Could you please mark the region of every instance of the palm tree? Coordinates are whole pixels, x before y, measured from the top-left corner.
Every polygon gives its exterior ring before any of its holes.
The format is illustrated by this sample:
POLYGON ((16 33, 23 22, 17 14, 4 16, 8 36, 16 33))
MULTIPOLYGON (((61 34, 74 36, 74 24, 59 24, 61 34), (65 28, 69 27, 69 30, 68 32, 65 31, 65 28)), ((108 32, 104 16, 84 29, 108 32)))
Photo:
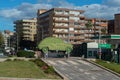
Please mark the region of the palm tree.
POLYGON ((91 21, 89 21, 84 25, 89 29, 91 29, 93 25, 91 21))
POLYGON ((93 26, 92 21, 88 21, 85 25, 88 30, 91 31, 91 29, 93 26))

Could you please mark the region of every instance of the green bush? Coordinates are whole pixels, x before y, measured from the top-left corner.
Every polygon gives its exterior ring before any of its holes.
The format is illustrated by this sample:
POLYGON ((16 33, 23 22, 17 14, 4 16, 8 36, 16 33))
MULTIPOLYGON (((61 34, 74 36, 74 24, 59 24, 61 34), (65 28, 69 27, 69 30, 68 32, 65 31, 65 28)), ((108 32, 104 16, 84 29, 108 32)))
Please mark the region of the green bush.
POLYGON ((34 56, 34 52, 21 50, 21 52, 20 50, 17 54, 18 57, 20 57, 33 58, 34 56))
POLYGON ((21 59, 16 59, 16 58, 12 61, 25 61, 21 59))
POLYGON ((46 65, 44 62, 39 59, 35 59, 37 60, 34 60, 34 62, 37 66, 42 67, 44 65, 46 65))
POLYGON ((29 60, 33 62, 45 72, 43 73, 50 74, 55 74, 55 71, 53 67, 51 66, 49 66, 44 62, 40 59, 37 59, 33 60, 29 60))
POLYGON ((7 59, 4 61, 13 61, 11 59, 7 59))
POLYGON ((48 74, 52 74, 55 73, 54 68, 51 66, 49 66, 43 71, 48 74))

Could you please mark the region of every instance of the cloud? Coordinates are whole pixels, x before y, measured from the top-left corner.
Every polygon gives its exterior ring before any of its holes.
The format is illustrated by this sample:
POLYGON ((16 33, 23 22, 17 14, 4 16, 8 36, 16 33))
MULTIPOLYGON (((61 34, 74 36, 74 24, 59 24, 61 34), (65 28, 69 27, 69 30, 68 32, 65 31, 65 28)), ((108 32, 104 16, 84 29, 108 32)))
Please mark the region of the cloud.
POLYGON ((115 6, 113 7, 119 7, 120 5, 120 0, 103 0, 104 2, 103 1, 104 4, 109 6, 111 7, 115 6))
POLYGON ((41 3, 44 4, 50 4, 54 7, 60 7, 69 8, 70 6, 70 8, 74 6, 74 4, 72 3, 70 3, 65 0, 38 0, 41 5, 41 3))
POLYGON ((67 0, 38 0, 40 1, 36 4, 27 3, 23 3, 15 8, 9 9, 0 10, 0 16, 1 16, 5 18, 9 18, 13 20, 21 19, 26 18, 31 18, 36 17, 37 11, 39 9, 49 9, 55 7, 70 8, 74 9, 85 10, 85 16, 93 18, 99 17, 100 18, 112 19, 114 18, 114 14, 119 13, 120 11, 120 0, 103 0, 103 3, 101 4, 93 4, 80 6, 76 6, 72 3, 67 2, 67 0))
POLYGON ((22 3, 21 5, 17 7, 12 9, 0 10, 0 16, 4 17, 5 18, 11 18, 13 20, 17 19, 30 18, 36 17, 37 11, 37 10, 42 8, 47 9, 53 8, 52 7, 52 5, 46 4, 34 4, 26 3, 22 3))
POLYGON ((22 12, 16 9, 8 9, 6 10, 1 10, 0 12, 0 16, 8 18, 15 17, 19 16, 21 13, 22 12))

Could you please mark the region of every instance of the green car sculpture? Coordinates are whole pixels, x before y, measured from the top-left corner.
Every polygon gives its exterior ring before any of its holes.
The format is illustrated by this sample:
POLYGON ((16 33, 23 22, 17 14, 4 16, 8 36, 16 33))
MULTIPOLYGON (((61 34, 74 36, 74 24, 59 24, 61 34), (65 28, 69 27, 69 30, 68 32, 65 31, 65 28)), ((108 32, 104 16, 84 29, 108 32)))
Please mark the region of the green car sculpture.
POLYGON ((38 48, 44 52, 44 53, 48 53, 49 50, 62 51, 64 51, 68 53, 68 54, 72 51, 73 47, 74 46, 70 44, 63 41, 62 39, 53 37, 48 37, 44 39, 39 43, 38 48))

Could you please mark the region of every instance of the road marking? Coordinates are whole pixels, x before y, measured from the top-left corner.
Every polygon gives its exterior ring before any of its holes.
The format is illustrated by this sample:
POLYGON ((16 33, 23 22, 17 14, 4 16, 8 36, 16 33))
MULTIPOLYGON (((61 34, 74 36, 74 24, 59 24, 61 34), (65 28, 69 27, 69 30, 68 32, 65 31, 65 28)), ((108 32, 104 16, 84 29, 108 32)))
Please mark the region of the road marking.
POLYGON ((61 64, 65 65, 69 65, 63 61, 56 61, 59 62, 61 64))
POLYGON ((70 60, 66 61, 74 65, 79 65, 79 64, 73 61, 70 60))
POLYGON ((95 80, 97 78, 95 76, 91 76, 92 80, 95 80))
POLYGON ((84 72, 84 70, 83 69, 79 69, 80 72, 84 72))
POLYGON ((83 73, 89 75, 91 73, 87 72, 85 72, 83 73))
POLYGON ((52 61, 48 61, 48 63, 50 63, 52 65, 56 65, 56 63, 52 61))
POLYGON ((79 62, 86 65, 90 66, 90 63, 86 62, 87 61, 77 60, 79 62))

